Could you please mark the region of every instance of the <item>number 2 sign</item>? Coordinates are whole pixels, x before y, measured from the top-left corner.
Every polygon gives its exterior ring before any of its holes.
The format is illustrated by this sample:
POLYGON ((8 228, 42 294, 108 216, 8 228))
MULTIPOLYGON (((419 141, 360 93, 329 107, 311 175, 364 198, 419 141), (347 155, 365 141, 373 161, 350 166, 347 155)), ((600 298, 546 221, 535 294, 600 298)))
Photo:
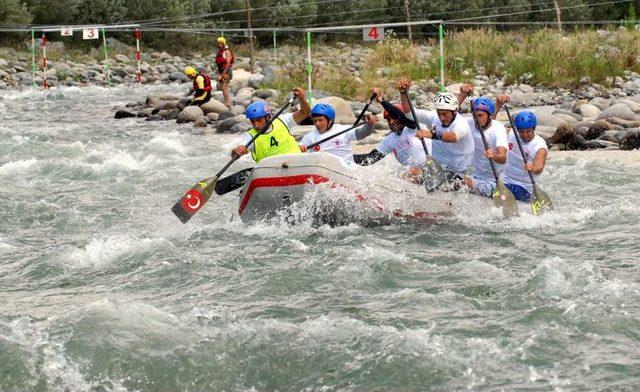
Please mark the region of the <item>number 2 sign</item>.
POLYGON ((91 27, 93 28, 84 28, 83 31, 83 38, 84 40, 95 39, 99 39, 99 30, 96 28, 91 27))
POLYGON ((61 36, 72 36, 73 34, 73 29, 69 27, 63 27, 61 30, 61 36))
POLYGON ((363 28, 363 40, 366 41, 376 41, 383 40, 384 38, 384 28, 382 27, 374 26, 371 26, 363 28))

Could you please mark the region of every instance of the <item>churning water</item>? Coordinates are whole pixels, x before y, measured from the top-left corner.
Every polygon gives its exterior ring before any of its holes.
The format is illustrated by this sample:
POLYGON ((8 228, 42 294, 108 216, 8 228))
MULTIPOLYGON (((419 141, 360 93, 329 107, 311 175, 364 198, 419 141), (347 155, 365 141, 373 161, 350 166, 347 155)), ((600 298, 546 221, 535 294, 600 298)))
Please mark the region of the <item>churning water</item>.
MULTIPOLYGON (((500 391, 637 390, 640 386, 640 162, 639 152, 553 153, 540 186, 553 197, 558 210, 542 217, 523 216, 506 222, 482 210, 433 224, 407 223, 375 227, 352 225, 337 228, 269 223, 246 226, 237 217, 237 195, 214 196, 200 213, 183 226, 169 209, 196 180, 212 176, 227 160, 233 136, 194 136, 189 125, 133 119, 113 120, 112 106, 145 98, 152 88, 70 88, 56 91, 0 92, 0 391, 500 391)), ((238 161, 228 173, 243 167, 238 161)))

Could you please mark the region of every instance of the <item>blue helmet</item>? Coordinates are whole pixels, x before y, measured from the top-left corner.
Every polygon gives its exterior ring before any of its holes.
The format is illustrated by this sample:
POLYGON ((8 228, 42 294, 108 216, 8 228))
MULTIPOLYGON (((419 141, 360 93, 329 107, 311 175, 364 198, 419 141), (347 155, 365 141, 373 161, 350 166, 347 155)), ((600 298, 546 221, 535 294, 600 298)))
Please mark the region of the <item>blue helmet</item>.
POLYGON ((526 129, 535 128, 537 125, 537 120, 534 114, 530 111, 520 111, 515 117, 515 126, 519 129, 526 129))
POLYGON ((246 117, 250 120, 261 118, 271 114, 271 109, 266 102, 262 101, 258 101, 249 105, 246 109, 245 113, 246 117))
POLYGON ((311 111, 311 117, 321 116, 325 116, 326 117, 331 121, 335 121, 335 116, 336 116, 334 108, 330 105, 323 103, 319 103, 314 106, 311 111))
POLYGON ((495 106, 494 102, 490 99, 485 97, 480 97, 472 101, 472 107, 474 111, 484 111, 491 115, 495 112, 495 106))

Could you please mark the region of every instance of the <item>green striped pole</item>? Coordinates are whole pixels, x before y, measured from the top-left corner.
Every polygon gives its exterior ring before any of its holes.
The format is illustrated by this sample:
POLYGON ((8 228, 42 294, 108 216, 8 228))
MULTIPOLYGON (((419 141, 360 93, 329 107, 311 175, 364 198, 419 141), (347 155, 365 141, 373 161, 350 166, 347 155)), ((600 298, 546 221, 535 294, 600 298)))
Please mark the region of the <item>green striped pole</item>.
POLYGON ((306 34, 307 50, 307 63, 308 85, 308 98, 309 104, 312 104, 313 99, 312 88, 312 74, 311 51, 311 32, 307 30, 306 34))
POLYGON ((441 23, 439 26, 439 47, 440 55, 439 59, 440 71, 440 89, 443 93, 445 90, 445 84, 444 71, 445 67, 444 50, 444 25, 441 23))
POLYGON ((32 60, 32 84, 33 88, 37 88, 36 77, 36 71, 35 50, 35 32, 33 29, 31 32, 32 44, 31 48, 32 60))
POLYGON ((273 47, 274 63, 277 59, 277 47, 276 36, 276 32, 277 31, 273 30, 273 47))
POLYGON ((106 39, 105 29, 103 27, 102 32, 103 40, 103 44, 105 59, 105 70, 107 82, 108 86, 111 87, 112 86, 111 82, 110 73, 107 44, 106 39))

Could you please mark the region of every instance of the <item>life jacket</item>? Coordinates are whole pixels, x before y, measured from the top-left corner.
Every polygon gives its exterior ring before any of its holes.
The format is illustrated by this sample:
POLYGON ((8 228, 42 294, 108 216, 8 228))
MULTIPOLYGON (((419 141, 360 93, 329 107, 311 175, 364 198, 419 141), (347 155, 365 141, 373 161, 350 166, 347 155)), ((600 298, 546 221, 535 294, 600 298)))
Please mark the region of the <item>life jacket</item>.
POLYGON ((203 77, 203 81, 204 87, 202 90, 205 92, 210 91, 212 90, 211 79, 209 75, 205 73, 199 73, 193 81, 193 91, 197 91, 201 90, 198 85, 197 80, 198 76, 202 76, 203 77))
POLYGON ((217 66, 219 71, 221 72, 227 67, 227 61, 231 67, 234 64, 235 58, 232 51, 227 47, 220 49, 219 50, 215 58, 215 62, 217 66), (228 50, 231 54, 231 59, 228 61, 224 56, 224 52, 228 50))
MULTIPOLYGON (((291 134, 289 129, 283 121, 276 117, 272 124, 272 130, 268 133, 264 133, 257 137, 254 142, 254 151, 252 152, 252 156, 256 163, 257 163, 266 157, 287 154, 301 153, 300 148, 295 139, 291 134)), ((259 132, 254 128, 249 131, 249 134, 253 137, 259 132)))

